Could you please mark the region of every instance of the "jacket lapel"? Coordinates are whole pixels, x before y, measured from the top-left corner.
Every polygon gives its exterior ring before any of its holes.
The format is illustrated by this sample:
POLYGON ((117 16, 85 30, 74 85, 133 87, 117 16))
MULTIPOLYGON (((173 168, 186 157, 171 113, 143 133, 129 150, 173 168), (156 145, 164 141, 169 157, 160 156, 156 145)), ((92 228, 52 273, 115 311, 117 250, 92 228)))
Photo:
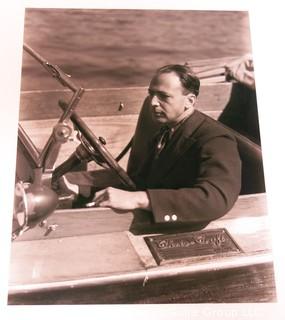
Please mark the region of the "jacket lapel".
POLYGON ((196 130, 198 129, 205 120, 205 116, 200 112, 195 110, 193 114, 179 127, 170 140, 167 146, 162 151, 157 160, 155 160, 150 171, 148 178, 148 184, 152 184, 156 182, 161 180, 182 155, 196 142, 195 135, 196 130))

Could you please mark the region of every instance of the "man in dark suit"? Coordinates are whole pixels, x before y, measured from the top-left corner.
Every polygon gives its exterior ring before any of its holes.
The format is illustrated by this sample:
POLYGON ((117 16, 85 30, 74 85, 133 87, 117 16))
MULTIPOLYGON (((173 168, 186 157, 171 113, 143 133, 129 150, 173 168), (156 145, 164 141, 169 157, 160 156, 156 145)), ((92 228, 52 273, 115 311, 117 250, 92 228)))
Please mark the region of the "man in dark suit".
POLYGON ((109 187, 96 193, 94 200, 98 207, 108 207, 119 210, 126 210, 143 209, 151 212, 155 223, 185 223, 202 224, 221 217, 229 211, 237 199, 241 185, 241 165, 236 142, 232 134, 223 126, 194 109, 199 92, 200 82, 187 65, 170 65, 161 68, 157 71, 150 83, 148 96, 145 101, 138 124, 132 148, 128 166, 128 173, 138 187, 138 191, 128 191, 118 188, 109 187), (153 127, 158 128, 158 132, 152 135, 153 127))

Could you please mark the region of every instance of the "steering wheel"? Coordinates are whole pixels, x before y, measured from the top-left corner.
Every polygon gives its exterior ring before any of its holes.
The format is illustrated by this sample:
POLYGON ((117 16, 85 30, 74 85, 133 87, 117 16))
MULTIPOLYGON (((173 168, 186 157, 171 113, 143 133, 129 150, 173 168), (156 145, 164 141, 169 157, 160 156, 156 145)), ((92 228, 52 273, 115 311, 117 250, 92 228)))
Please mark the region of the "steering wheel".
MULTIPOLYGON (((117 174, 121 181, 128 190, 136 190, 136 186, 126 172, 118 163, 110 153, 104 146, 105 142, 102 138, 97 138, 86 124, 74 110, 70 117, 70 118, 77 130, 80 132, 79 137, 81 144, 77 148, 73 154, 64 162, 54 170, 52 179, 52 183, 55 183, 58 179, 72 168, 80 163, 84 160, 93 160, 101 166, 106 167, 106 165, 111 169, 117 174)), ((67 107, 67 103, 59 99, 59 105, 64 111, 67 107)))

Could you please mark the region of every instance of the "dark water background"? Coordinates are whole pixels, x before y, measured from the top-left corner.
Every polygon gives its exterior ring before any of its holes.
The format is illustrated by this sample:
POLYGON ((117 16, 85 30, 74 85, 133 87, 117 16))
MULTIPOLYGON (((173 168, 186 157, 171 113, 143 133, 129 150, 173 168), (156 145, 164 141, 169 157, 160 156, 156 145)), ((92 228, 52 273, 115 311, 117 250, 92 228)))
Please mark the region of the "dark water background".
MULTIPOLYGON (((133 86, 146 86, 155 69, 169 63, 179 63, 199 59, 241 55, 251 51, 249 24, 248 12, 210 11, 134 10, 54 9, 27 9, 25 17, 25 28, 24 41, 35 49, 50 62, 58 65, 66 72, 70 74, 76 82, 86 88, 118 87, 133 86)), ((46 72, 24 53, 22 80, 22 90, 47 89, 61 88, 59 84, 48 76, 46 72)))

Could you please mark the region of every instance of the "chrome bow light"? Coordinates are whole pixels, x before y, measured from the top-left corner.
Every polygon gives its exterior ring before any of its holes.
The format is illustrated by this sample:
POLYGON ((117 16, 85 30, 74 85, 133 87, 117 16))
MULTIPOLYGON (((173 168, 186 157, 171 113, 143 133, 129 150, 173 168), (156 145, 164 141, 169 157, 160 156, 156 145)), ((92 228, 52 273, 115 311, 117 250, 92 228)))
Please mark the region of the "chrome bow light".
POLYGON ((15 188, 14 218, 14 219, 18 225, 15 229, 12 235, 12 239, 14 239, 28 229, 31 228, 40 223, 44 220, 56 209, 58 202, 58 197, 56 193, 50 188, 44 185, 43 185, 41 177, 42 177, 42 172, 40 168, 34 170, 35 174, 35 178, 33 183, 25 183, 21 181, 17 182, 15 188))

